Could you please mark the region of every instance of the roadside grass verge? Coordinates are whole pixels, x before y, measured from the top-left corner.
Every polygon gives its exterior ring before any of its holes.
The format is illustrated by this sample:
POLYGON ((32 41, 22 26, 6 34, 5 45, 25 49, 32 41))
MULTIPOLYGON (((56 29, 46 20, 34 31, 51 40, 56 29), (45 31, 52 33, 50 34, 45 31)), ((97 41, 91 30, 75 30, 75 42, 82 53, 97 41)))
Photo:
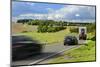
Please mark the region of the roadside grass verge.
POLYGON ((96 59, 95 54, 95 41, 88 40, 88 41, 87 45, 84 45, 79 48, 72 50, 74 49, 67 51, 65 51, 63 55, 55 58, 49 61, 48 63, 59 63, 72 62, 77 62, 90 61, 95 61, 96 60, 95 57, 96 59))
POLYGON ((32 38, 37 40, 41 42, 40 43, 50 44, 55 43, 63 42, 64 39, 66 35, 70 34, 69 30, 67 29, 57 32, 53 33, 39 33, 35 31, 31 32, 19 33, 21 35, 26 35, 32 37, 32 38))

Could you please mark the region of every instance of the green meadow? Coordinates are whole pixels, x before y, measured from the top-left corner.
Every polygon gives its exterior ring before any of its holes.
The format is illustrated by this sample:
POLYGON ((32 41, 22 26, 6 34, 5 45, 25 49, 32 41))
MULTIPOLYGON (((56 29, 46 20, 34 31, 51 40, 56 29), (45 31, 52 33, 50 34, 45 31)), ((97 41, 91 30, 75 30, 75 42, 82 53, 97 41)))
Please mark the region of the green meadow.
POLYGON ((36 31, 29 32, 21 33, 17 33, 21 35, 26 35, 32 37, 32 38, 37 40, 41 42, 42 43, 50 44, 53 43, 63 42, 65 36, 70 34, 70 33, 69 29, 66 29, 58 32, 52 33, 39 33, 36 31))
MULTIPOLYGON (((22 35, 26 35, 31 37, 36 40, 37 40, 41 43, 49 44, 63 42, 66 35, 67 37, 69 35, 74 36, 78 36, 78 33, 74 32, 71 32, 70 29, 74 29, 77 30, 75 28, 79 27, 77 26, 66 26, 65 25, 66 29, 56 32, 47 32, 41 33, 43 32, 37 32, 37 27, 39 26, 35 25, 22 24, 16 23, 18 24, 11 24, 13 25, 12 28, 13 26, 12 31, 14 34, 22 35)), ((91 33, 89 33, 87 34, 88 38, 88 39, 93 37, 95 34, 95 32, 91 33)))
MULTIPOLYGON (((50 45, 48 44, 52 45, 53 43, 57 43, 61 42, 63 43, 65 36, 69 35, 78 36, 78 33, 74 32, 71 32, 70 30, 72 27, 74 31, 74 29, 76 30, 75 28, 79 26, 66 26, 65 25, 66 29, 56 32, 48 32, 40 33, 42 32, 37 32, 37 27, 36 25, 18 24, 16 26, 16 23, 14 27, 13 25, 14 34, 22 35, 26 35, 32 37, 32 38, 37 40, 41 43, 43 43, 47 45, 50 45)), ((96 42, 95 40, 91 40, 91 38, 95 37, 95 29, 93 29, 92 30, 91 25, 88 26, 90 26, 90 30, 89 31, 91 30, 93 32, 88 32, 87 35, 87 44, 84 44, 80 47, 76 49, 72 49, 64 52, 63 55, 57 57, 50 60, 48 63, 57 63, 70 62, 74 62, 89 61, 95 61, 96 59, 95 52, 96 48, 95 50, 96 47, 95 42, 96 42)), ((61 45, 63 45, 62 43, 61 45)))
POLYGON ((81 47, 76 49, 72 49, 68 51, 65 51, 63 55, 55 58, 49 61, 48 63, 58 63, 71 62, 77 62, 90 61, 95 61, 96 59, 95 53, 96 55, 95 50, 96 50, 95 47, 95 41, 88 40, 86 45, 82 45, 81 47))

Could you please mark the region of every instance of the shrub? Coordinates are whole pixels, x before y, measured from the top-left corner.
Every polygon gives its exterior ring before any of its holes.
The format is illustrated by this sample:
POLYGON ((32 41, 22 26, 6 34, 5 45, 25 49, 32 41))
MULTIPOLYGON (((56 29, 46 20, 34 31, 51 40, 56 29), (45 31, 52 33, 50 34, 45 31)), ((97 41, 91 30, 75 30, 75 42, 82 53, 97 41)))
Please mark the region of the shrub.
POLYGON ((90 39, 93 41, 97 40, 96 39, 96 36, 94 36, 90 39))
POLYGON ((38 32, 56 32, 62 30, 67 28, 65 27, 49 27, 46 25, 42 25, 44 26, 41 25, 39 26, 38 27, 38 32))
POLYGON ((46 32, 48 28, 47 26, 42 26, 41 32, 42 30, 42 32, 46 32))
POLYGON ((46 32, 48 28, 49 27, 40 25, 39 27, 38 25, 38 32, 46 32))
POLYGON ((89 33, 94 32, 96 28, 95 24, 91 24, 86 26, 87 28, 87 32, 89 33))
POLYGON ((54 27, 49 27, 46 32, 55 32, 56 31, 54 27))
POLYGON ((70 32, 73 33, 78 33, 79 29, 77 28, 70 28, 70 32))

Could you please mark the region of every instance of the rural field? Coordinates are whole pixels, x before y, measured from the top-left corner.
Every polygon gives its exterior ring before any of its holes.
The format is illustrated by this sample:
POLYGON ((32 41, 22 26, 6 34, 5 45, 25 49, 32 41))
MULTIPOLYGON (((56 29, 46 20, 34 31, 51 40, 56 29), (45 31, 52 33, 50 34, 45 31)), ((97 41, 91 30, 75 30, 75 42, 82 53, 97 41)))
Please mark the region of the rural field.
MULTIPOLYGON (((65 25, 66 29, 56 32, 52 32, 48 33, 50 32, 43 33, 39 32, 41 33, 37 32, 37 28, 38 26, 37 25, 33 25, 32 27, 32 25, 17 23, 13 23, 12 26, 12 34, 22 35, 26 35, 32 37, 32 38, 37 40, 42 43, 50 44, 54 43, 63 42, 65 37, 65 36, 72 35, 78 37, 78 33, 79 35, 78 31, 77 33, 75 32, 71 32, 70 29, 78 28, 78 26, 66 26, 65 25)), ((91 39, 94 35, 95 37, 95 31, 91 32, 93 33, 88 33, 87 35, 88 37, 86 38, 91 39)))
POLYGON ((16 34, 19 34, 19 35, 26 35, 32 37, 33 39, 35 39, 41 42, 41 43, 47 43, 48 45, 49 43, 63 42, 64 38, 67 35, 70 33, 69 29, 62 30, 63 31, 55 32, 55 33, 38 33, 36 28, 37 28, 37 26, 23 25, 22 24, 14 24, 14 26, 11 27, 14 27, 14 28, 12 28, 14 30, 12 32, 16 34), (27 31, 27 32, 23 32, 23 31, 27 31), (15 28, 15 27, 17 27, 15 28))
MULTIPOLYGON (((54 43, 63 43, 65 36, 71 35, 78 36, 78 33, 75 32, 71 33, 70 29, 79 27, 77 26, 66 26, 65 25, 66 29, 56 32, 52 32, 48 33, 49 32, 43 33, 41 33, 37 32, 37 30, 38 26, 36 25, 31 25, 18 23, 14 23, 13 25, 12 23, 12 33, 18 35, 26 35, 32 37, 32 38, 37 40, 41 43, 43 43, 47 45, 53 45, 54 43)), ((87 44, 83 44, 83 46, 80 46, 82 47, 76 49, 72 49, 68 51, 65 51, 62 56, 59 56, 50 60, 47 62, 45 63, 51 63, 49 64, 56 63, 60 63, 69 62, 73 62, 88 61, 93 61, 97 60, 94 58, 96 58, 95 53, 96 44, 95 46, 95 40, 91 40, 91 38, 95 36, 95 31, 94 33, 95 29, 93 32, 87 33, 88 38, 87 36, 88 41, 87 39, 87 44)), ((60 44, 62 45, 64 44, 60 44)))

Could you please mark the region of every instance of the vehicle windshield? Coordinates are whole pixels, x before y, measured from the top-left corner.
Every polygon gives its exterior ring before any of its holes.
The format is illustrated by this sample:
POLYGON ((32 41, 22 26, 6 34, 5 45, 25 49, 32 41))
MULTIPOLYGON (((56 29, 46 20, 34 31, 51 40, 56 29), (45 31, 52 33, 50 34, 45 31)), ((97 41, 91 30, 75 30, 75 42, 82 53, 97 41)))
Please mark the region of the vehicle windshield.
POLYGON ((25 36, 12 36, 12 41, 13 43, 23 41, 33 41, 33 39, 29 37, 25 36))

